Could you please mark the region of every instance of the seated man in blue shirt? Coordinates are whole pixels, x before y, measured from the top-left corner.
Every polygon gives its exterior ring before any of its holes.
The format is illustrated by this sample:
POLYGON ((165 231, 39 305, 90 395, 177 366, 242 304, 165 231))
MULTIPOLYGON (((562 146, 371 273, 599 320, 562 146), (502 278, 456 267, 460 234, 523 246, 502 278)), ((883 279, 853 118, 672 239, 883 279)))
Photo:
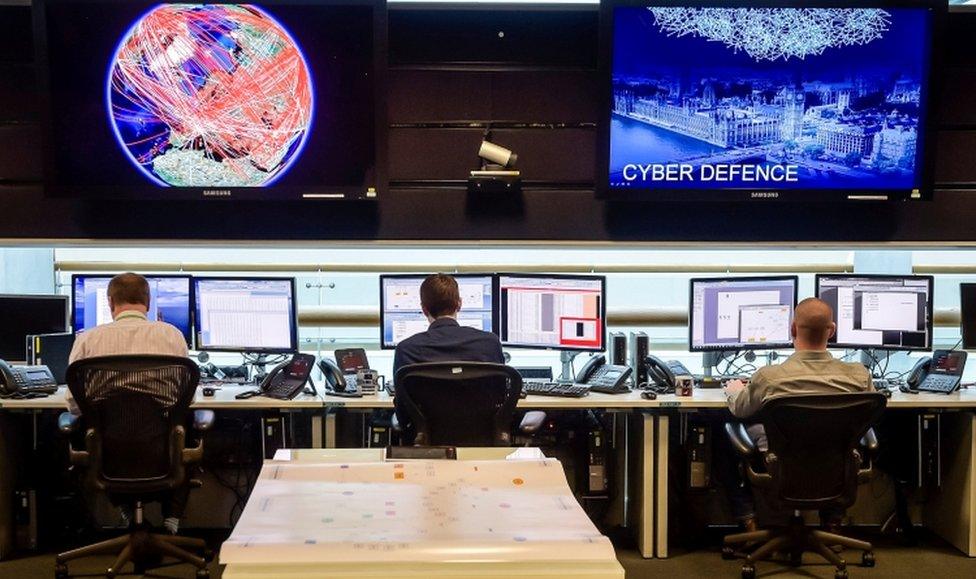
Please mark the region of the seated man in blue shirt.
MULTIPOLYGON (((462 303, 457 282, 451 275, 435 274, 426 278, 420 288, 420 299, 423 312, 430 323, 428 330, 414 335, 402 341, 397 345, 394 356, 393 372, 395 377, 400 368, 413 364, 431 362, 449 362, 456 361, 504 363, 503 353, 499 338, 494 334, 477 329, 460 325, 457 320, 462 303)), ((397 418, 404 425, 406 417, 397 404, 397 418)))

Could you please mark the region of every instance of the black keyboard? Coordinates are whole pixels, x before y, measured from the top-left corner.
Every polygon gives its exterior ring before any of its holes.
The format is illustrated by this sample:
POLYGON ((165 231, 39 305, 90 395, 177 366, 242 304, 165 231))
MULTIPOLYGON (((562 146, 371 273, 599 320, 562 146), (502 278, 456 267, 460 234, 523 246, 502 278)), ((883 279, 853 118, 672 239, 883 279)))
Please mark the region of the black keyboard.
POLYGON ((587 385, 555 382, 525 381, 523 384, 523 389, 527 395, 535 395, 577 398, 587 396, 590 390, 587 385))

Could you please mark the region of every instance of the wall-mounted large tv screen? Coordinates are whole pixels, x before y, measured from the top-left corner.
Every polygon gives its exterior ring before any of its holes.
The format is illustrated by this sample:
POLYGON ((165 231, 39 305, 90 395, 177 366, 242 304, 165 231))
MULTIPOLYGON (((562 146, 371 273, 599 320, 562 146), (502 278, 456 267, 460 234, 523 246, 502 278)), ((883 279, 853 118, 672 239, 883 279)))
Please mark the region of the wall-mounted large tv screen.
POLYGON ((929 198, 932 186, 931 90, 937 28, 946 10, 946 2, 820 3, 785 1, 682 2, 622 0, 603 7, 604 40, 609 88, 599 180, 600 190, 607 198, 718 200, 785 198, 793 200, 929 198))
POLYGON ((50 195, 96 198, 240 198, 278 200, 309 198, 374 198, 384 185, 384 108, 379 101, 385 56, 385 0, 264 0, 258 3, 198 2, 163 3, 140 0, 35 0, 36 38, 45 116, 45 188, 50 195))

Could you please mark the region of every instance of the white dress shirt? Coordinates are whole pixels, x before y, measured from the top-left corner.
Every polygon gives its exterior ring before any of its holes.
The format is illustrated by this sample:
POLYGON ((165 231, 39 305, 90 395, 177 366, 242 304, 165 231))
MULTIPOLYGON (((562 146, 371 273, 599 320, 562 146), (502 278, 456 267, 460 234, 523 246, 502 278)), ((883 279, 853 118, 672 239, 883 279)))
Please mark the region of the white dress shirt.
MULTIPOLYGON (((101 325, 79 334, 76 339, 69 357, 69 364, 79 360, 96 357, 119 355, 163 355, 188 357, 188 348, 183 334, 173 325, 163 322, 150 322, 144 313, 130 310, 120 313, 112 323, 101 325)), ((81 414, 69 390, 65 396, 69 410, 75 415, 81 414)))

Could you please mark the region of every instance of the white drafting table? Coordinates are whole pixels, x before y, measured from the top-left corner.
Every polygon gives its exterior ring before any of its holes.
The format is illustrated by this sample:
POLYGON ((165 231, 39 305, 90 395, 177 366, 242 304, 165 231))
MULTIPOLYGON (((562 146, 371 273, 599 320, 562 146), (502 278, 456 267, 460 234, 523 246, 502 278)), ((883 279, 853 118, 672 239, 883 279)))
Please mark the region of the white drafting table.
POLYGON ((384 449, 280 450, 275 457, 291 459, 267 461, 234 532, 221 549, 220 558, 227 579, 339 577, 467 577, 508 579, 512 577, 622 579, 625 574, 608 539, 600 535, 570 492, 561 464, 532 449, 529 457, 510 460, 500 458, 516 449, 459 449, 459 460, 383 461, 384 449))

